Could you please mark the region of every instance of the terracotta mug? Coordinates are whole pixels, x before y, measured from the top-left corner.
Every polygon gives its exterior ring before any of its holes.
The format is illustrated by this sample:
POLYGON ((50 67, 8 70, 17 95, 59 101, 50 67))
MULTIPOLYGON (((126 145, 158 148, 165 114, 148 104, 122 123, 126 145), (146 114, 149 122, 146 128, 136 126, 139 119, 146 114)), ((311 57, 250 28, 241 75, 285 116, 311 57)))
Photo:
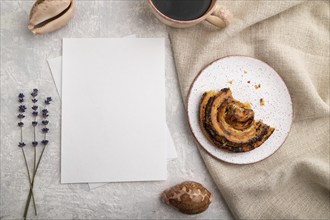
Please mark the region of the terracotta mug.
POLYGON ((191 20, 177 20, 169 17, 165 15, 157 9, 158 8, 154 5, 153 0, 147 0, 148 3, 151 8, 153 13, 155 14, 158 19, 167 25, 178 28, 184 28, 192 26, 197 24, 205 20, 219 28, 223 28, 227 26, 231 21, 232 17, 233 17, 230 11, 225 8, 221 6, 217 5, 217 0, 211 0, 210 6, 209 7, 205 13, 201 16, 195 19, 191 20))

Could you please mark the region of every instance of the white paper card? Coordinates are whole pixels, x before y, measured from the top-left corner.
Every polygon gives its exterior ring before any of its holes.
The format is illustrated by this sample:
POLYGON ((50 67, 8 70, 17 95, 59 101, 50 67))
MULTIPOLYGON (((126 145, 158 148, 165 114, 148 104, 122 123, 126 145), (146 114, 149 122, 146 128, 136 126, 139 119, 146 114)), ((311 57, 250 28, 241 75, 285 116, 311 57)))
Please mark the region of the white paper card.
POLYGON ((145 181, 166 179, 165 121, 164 63, 165 59, 164 44, 164 39, 126 39, 122 38, 112 39, 63 39, 62 100, 62 133, 61 156, 61 183, 97 182, 145 181))

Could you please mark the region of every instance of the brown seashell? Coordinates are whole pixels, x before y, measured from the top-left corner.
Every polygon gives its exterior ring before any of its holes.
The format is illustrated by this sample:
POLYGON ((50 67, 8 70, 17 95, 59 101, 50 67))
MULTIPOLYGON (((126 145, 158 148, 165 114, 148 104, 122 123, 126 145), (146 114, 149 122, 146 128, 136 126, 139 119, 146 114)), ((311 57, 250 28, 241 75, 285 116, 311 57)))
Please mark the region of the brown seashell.
POLYGON ((202 185, 196 182, 190 181, 186 181, 167 189, 163 192, 161 197, 163 202, 169 205, 171 205, 177 209, 181 212, 187 214, 197 214, 202 212, 206 210, 211 202, 212 196, 210 192, 202 185))
POLYGON ((75 0, 37 0, 34 4, 31 10, 30 14, 30 18, 28 28, 34 34, 43 34, 51 32, 56 30, 64 26, 73 18, 75 10, 76 4, 75 0))

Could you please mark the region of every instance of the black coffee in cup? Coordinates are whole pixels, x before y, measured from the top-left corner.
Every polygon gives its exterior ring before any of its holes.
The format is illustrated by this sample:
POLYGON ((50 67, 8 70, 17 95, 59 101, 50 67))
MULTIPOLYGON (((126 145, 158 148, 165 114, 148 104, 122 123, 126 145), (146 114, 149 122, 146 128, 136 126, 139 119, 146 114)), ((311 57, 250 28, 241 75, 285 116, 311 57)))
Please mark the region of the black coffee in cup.
POLYGON ((163 14, 168 17, 176 20, 185 21, 193 20, 198 18, 204 15, 210 7, 212 0, 152 0, 153 3, 156 8, 163 14))

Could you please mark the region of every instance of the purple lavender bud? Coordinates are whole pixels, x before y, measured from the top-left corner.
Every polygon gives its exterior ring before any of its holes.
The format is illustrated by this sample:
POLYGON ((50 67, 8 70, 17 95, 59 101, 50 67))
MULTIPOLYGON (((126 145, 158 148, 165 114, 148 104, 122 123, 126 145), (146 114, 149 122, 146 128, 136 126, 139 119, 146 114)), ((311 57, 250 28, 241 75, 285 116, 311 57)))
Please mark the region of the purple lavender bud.
POLYGON ((37 126, 38 122, 36 121, 32 121, 32 125, 33 127, 37 126))
POLYGON ((43 109, 42 111, 42 115, 45 119, 46 118, 49 116, 48 111, 47 109, 43 109))
POLYGON ((49 141, 47 140, 43 140, 40 142, 44 145, 47 145, 49 141))
POLYGON ((25 145, 25 143, 23 142, 19 142, 18 147, 24 147, 25 145))
POLYGON ((43 120, 42 123, 44 125, 46 125, 50 122, 47 120, 43 120))
POLYGON ((38 89, 33 89, 33 92, 31 94, 32 97, 36 97, 38 94, 38 89))
POLYGON ((38 142, 37 141, 33 141, 32 144, 35 148, 38 144, 38 142))
POLYGON ((23 122, 19 122, 18 125, 19 127, 23 127, 24 125, 24 123, 23 122))
POLYGON ((25 105, 19 105, 18 111, 23 113, 23 111, 24 113, 26 109, 25 105))
POLYGON ((35 103, 39 100, 34 98, 33 98, 32 101, 34 103, 35 103))
POLYGON ((20 119, 24 118, 25 117, 24 114, 18 114, 17 118, 18 117, 20 119))
POLYGON ((24 102, 24 99, 23 98, 19 98, 18 100, 20 103, 24 102))
POLYGON ((52 98, 51 97, 47 97, 46 101, 45 99, 45 104, 48 105, 49 105, 52 100, 52 98))
POLYGON ((19 93, 18 98, 24 98, 25 97, 23 93, 19 93))
POLYGON ((37 111, 33 111, 32 114, 34 116, 38 116, 38 112, 37 111))
POLYGON ((39 107, 35 105, 31 108, 36 111, 38 108, 39 107))
POLYGON ((42 128, 42 132, 44 133, 48 133, 49 129, 45 127, 46 128, 42 128))

